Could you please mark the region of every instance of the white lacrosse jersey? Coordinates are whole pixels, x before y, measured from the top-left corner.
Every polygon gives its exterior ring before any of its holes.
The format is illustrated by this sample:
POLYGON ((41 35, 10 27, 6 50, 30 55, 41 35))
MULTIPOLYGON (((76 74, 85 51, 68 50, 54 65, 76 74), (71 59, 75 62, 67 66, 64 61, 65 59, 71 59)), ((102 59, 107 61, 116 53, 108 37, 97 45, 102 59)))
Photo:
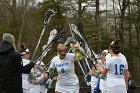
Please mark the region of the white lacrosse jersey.
MULTIPOLYGON (((29 74, 22 74, 22 88, 25 89, 29 89, 30 88, 30 84, 28 80, 29 76, 29 74)), ((24 59, 22 59, 23 63, 23 67, 24 66, 30 63, 30 60, 24 59)))
POLYGON ((75 71, 74 68, 75 70, 74 66, 75 54, 73 53, 67 53, 66 57, 65 58, 61 60, 59 57, 59 55, 58 55, 52 59, 52 61, 50 65, 50 68, 52 68, 56 69, 58 73, 58 77, 57 80, 56 85, 60 85, 64 86, 75 85, 79 84, 78 78, 76 74, 75 75, 75 71))
POLYGON ((108 69, 107 78, 107 83, 108 87, 113 87, 123 85, 125 85, 124 74, 124 69, 128 69, 128 65, 126 61, 123 57, 118 55, 119 56, 114 56, 109 58, 109 59, 106 60, 106 64, 105 68, 108 69))

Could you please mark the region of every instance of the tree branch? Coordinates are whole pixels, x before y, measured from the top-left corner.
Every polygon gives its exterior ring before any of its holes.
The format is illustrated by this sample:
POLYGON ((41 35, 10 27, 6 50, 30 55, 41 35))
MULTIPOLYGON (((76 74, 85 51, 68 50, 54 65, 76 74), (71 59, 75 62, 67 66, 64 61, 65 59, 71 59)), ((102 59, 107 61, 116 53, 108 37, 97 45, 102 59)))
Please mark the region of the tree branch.
POLYGON ((10 4, 6 1, 4 0, 0 0, 1 3, 9 10, 13 13, 13 11, 10 4))

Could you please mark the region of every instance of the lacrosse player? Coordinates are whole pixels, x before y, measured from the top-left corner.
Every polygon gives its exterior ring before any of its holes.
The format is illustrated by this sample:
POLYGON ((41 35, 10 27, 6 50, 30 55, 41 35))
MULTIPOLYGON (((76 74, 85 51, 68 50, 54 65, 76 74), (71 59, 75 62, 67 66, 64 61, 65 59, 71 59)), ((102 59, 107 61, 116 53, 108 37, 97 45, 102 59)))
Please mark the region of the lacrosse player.
POLYGON ((47 81, 47 78, 44 73, 41 73, 41 69, 40 66, 45 64, 41 61, 38 61, 35 65, 33 69, 32 69, 30 74, 29 75, 29 79, 31 84, 30 85, 30 93, 44 93, 45 89, 45 84, 44 86, 46 79, 47 81))
MULTIPOLYGON (((94 69, 94 66, 92 70, 92 72, 91 70, 89 74, 91 75, 91 93, 100 93, 100 89, 102 93, 107 93, 106 82, 106 75, 101 74, 99 70, 97 69, 98 70, 94 69)), ((106 55, 108 52, 109 51, 105 50, 100 54, 100 57, 98 54, 97 58, 96 58, 99 63, 99 60, 102 66, 103 67, 104 67, 106 59, 105 60, 106 55)))
POLYGON ((88 74, 88 76, 92 77, 91 78, 91 81, 89 83, 91 87, 91 93, 99 93, 99 86, 98 86, 100 82, 99 81, 99 76, 98 78, 99 73, 95 73, 96 71, 100 72, 97 70, 96 70, 93 66, 91 70, 88 74))
MULTIPOLYGON (((48 71, 48 73, 50 76, 54 69, 56 69, 58 73, 58 75, 57 80, 55 88, 55 93, 79 93, 79 81, 77 75, 75 73, 74 68, 75 54, 73 53, 67 53, 67 49, 65 44, 63 43, 59 43, 57 47, 57 48, 58 55, 57 56, 53 58, 48 71)), ((73 47, 79 49, 79 44, 74 44, 73 47)))
MULTIPOLYGON (((106 81, 107 79, 106 75, 102 74, 99 75, 100 81, 100 89, 102 93, 107 93, 107 85, 106 81)), ((102 50, 101 57, 101 66, 104 68, 106 64, 106 55, 108 54, 108 50, 104 50, 103 52, 102 50)))
MULTIPOLYGON (((42 80, 45 74, 45 71, 42 72, 43 68, 45 67, 45 65, 42 61, 38 61, 37 64, 41 66, 39 67, 40 71, 41 73, 42 71, 41 75, 42 80)), ((47 90, 46 89, 45 84, 46 80, 45 80, 41 83, 40 84, 40 93, 46 93, 47 90)))
MULTIPOLYGON (((23 65, 24 66, 30 63, 29 56, 30 58, 30 53, 28 48, 26 48, 24 43, 23 42, 20 46, 20 51, 19 51, 22 57, 23 65)), ((30 85, 29 78, 29 74, 22 74, 22 85, 23 93, 30 93, 30 85)))
POLYGON ((99 69, 102 74, 107 74, 107 86, 108 88, 107 93, 127 93, 127 80, 128 74, 127 76, 128 69, 128 65, 126 60, 117 54, 119 54, 121 50, 121 44, 119 40, 115 40, 117 41, 114 41, 110 44, 109 51, 111 55, 111 57, 106 60, 106 64, 105 68, 102 68, 100 63, 97 64, 98 69, 99 69))

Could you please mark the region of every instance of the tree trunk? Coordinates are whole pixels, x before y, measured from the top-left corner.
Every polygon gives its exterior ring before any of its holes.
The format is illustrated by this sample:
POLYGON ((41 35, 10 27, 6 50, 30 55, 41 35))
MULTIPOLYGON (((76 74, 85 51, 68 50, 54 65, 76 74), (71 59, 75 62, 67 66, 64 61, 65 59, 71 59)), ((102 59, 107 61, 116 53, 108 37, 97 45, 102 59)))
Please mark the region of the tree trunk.
POLYGON ((26 0, 25 1, 23 4, 23 10, 22 21, 20 30, 19 35, 18 42, 17 46, 21 45, 19 44, 21 43, 23 30, 25 21, 25 17, 27 4, 28 1, 26 0))
POLYGON ((129 24, 129 28, 128 26, 129 30, 128 28, 129 38, 129 55, 128 53, 129 58, 128 56, 129 63, 131 66, 130 70, 131 69, 133 72, 133 62, 132 55, 130 54, 134 54, 132 52, 133 47, 132 49, 132 31, 131 33, 132 29, 132 25, 131 18, 131 14, 130 10, 131 12, 130 5, 130 0, 129 1, 128 13, 129 19, 128 17, 129 24))
POLYGON ((16 0, 13 0, 12 3, 12 13, 13 21, 16 22, 15 19, 16 21, 16 0))
POLYGON ((78 16, 77 23, 76 24, 78 28, 82 35, 84 35, 84 31, 83 33, 84 30, 82 20, 82 13, 83 13, 82 9, 83 11, 82 6, 82 2, 79 1, 78 4, 78 16))
POLYGON ((124 23, 125 11, 128 5, 126 4, 128 3, 127 0, 123 0, 122 2, 122 6, 120 6, 120 17, 119 30, 119 39, 121 40, 122 44, 122 53, 124 53, 124 36, 123 38, 124 34, 124 23))
POLYGON ((114 18, 114 27, 115 33, 115 37, 118 38, 117 28, 116 17, 115 8, 115 4, 114 0, 113 1, 113 6, 114 18))
POLYGON ((96 7, 95 20, 95 24, 96 30, 95 28, 96 32, 95 30, 96 33, 95 33, 97 36, 97 43, 98 41, 97 46, 97 50, 100 51, 101 51, 101 43, 100 45, 101 39, 101 35, 100 28, 99 23, 100 25, 99 16, 99 0, 96 0, 96 7))

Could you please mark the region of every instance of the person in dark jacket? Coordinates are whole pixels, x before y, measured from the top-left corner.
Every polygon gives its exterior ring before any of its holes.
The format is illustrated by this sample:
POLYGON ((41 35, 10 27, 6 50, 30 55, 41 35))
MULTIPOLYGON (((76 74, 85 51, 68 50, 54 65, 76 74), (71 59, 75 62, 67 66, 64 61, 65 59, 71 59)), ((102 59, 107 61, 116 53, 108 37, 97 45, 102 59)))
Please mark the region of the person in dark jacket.
POLYGON ((31 70, 34 65, 33 61, 28 64, 24 66, 23 65, 21 55, 16 51, 15 46, 15 40, 14 36, 9 33, 5 33, 3 36, 3 39, 0 45, 0 93, 23 93, 22 88, 22 73, 29 74, 31 70))

